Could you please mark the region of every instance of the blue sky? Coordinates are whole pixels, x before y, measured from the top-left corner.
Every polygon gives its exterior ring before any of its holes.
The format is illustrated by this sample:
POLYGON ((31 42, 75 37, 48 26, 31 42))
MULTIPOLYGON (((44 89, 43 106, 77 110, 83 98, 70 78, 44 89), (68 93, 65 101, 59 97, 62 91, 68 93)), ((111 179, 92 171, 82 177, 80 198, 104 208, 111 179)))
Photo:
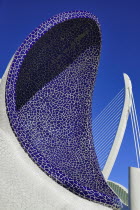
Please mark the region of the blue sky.
MULTIPOLYGON (((1 30, 0 37, 0 76, 1 78, 10 59, 16 50, 29 33, 45 20, 61 12, 73 10, 86 10, 95 14, 98 18, 101 25, 102 37, 102 49, 98 75, 95 88, 93 104, 93 118, 100 113, 100 112, 120 90, 124 87, 123 76, 123 72, 127 73, 130 77, 133 85, 133 89, 138 117, 140 116, 140 66, 140 12, 139 13, 140 3, 138 0, 120 0, 116 1, 108 0, 75 0, 67 1, 62 0, 58 1, 54 0, 49 1, 47 0, 26 0, 22 1, 12 0, 14 1, 6 0, 0 0, 0 26, 1 30)), ((131 125, 129 121, 128 124, 123 143, 116 162, 110 177, 111 180, 116 181, 127 187, 128 177, 128 166, 136 166, 136 160, 133 139, 131 125)))

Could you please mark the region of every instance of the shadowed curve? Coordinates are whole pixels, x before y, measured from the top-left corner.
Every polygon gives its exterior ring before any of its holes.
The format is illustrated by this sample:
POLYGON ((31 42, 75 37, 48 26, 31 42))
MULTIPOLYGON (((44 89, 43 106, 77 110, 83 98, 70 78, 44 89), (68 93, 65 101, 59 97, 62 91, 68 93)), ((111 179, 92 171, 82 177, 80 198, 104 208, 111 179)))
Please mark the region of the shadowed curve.
POLYGON ((76 18, 78 19, 73 19, 65 21, 56 25, 43 35, 30 49, 22 63, 18 77, 16 85, 16 106, 18 111, 37 91, 54 78, 58 75, 64 70, 82 53, 87 49, 95 44, 100 46, 100 36, 97 36, 96 33, 99 33, 99 29, 95 21, 89 18, 76 18), (89 37, 96 37, 96 40, 89 37))

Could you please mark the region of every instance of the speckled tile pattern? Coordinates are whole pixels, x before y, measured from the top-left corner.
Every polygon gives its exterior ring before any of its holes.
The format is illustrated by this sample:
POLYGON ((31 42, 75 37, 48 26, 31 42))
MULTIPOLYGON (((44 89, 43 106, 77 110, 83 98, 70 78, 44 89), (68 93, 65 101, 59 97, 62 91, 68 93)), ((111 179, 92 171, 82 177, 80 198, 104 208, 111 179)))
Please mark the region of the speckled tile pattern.
POLYGON ((115 209, 120 208, 121 204, 119 199, 107 185, 100 170, 97 158, 94 149, 91 125, 91 101, 94 84, 97 72, 100 50, 101 40, 101 36, 98 22, 95 16, 88 12, 77 11, 60 14, 43 23, 28 36, 17 51, 9 71, 6 86, 6 104, 7 112, 11 126, 20 144, 34 162, 49 176, 64 187, 76 194, 84 198, 97 202, 115 209))

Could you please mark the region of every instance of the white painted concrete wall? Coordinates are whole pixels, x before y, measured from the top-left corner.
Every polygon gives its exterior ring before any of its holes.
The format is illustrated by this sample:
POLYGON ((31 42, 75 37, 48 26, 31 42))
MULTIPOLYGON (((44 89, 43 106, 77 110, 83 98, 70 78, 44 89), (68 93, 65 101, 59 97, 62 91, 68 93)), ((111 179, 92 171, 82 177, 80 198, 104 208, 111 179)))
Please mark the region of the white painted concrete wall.
POLYGON ((140 168, 138 168, 130 167, 129 170, 129 206, 130 210, 140 210, 140 168))
POLYGON ((54 181, 38 168, 36 164, 31 160, 21 147, 16 138, 10 126, 8 118, 6 113, 5 100, 5 86, 7 74, 9 67, 9 65, 5 74, 0 84, 0 210, 104 210, 111 209, 106 207, 81 198, 72 193, 61 186, 54 181))

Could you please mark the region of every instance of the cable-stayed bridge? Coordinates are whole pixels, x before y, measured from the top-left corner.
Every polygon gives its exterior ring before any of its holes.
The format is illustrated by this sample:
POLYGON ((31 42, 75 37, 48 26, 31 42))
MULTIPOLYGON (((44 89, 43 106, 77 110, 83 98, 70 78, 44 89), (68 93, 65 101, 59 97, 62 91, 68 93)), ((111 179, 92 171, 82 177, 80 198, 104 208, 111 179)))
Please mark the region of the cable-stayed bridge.
MULTIPOLYGON (((118 155, 119 150, 122 143, 127 124, 129 116, 130 114, 133 133, 135 149, 136 153, 137 167, 140 168, 140 130, 138 120, 135 103, 132 89, 132 85, 130 79, 128 75, 124 74, 124 79, 125 87, 116 94, 116 95, 109 103, 93 121, 93 128, 92 126, 93 134, 94 144, 96 152, 100 167, 104 176, 106 180, 108 180, 116 159, 118 155)), ((117 183, 111 182, 113 181, 108 181, 108 183, 120 198, 124 204, 128 206, 128 191, 124 187, 117 183)), ((130 175, 129 191, 134 191, 136 184, 132 178, 136 175, 133 168, 130 168, 130 175)), ((134 204, 131 203, 137 203, 137 195, 133 196, 134 193, 129 193, 129 205, 133 209, 134 204)))
POLYGON ((129 75, 124 74, 125 87, 121 90, 116 95, 94 120, 93 121, 93 130, 94 144, 100 167, 106 179, 108 179, 120 148, 126 128, 127 123, 129 115, 131 116, 131 121, 134 139, 135 148, 136 152, 137 163, 138 169, 140 166, 140 132, 137 114, 135 104, 134 97, 133 95, 131 82, 128 76, 129 75), (113 151, 113 154, 111 154, 114 146, 117 151, 113 151), (108 164, 110 165, 110 169, 109 168, 107 173, 107 170, 108 164), (112 161, 112 167, 110 164, 110 161, 112 161), (116 147, 117 144, 117 149, 116 147))

